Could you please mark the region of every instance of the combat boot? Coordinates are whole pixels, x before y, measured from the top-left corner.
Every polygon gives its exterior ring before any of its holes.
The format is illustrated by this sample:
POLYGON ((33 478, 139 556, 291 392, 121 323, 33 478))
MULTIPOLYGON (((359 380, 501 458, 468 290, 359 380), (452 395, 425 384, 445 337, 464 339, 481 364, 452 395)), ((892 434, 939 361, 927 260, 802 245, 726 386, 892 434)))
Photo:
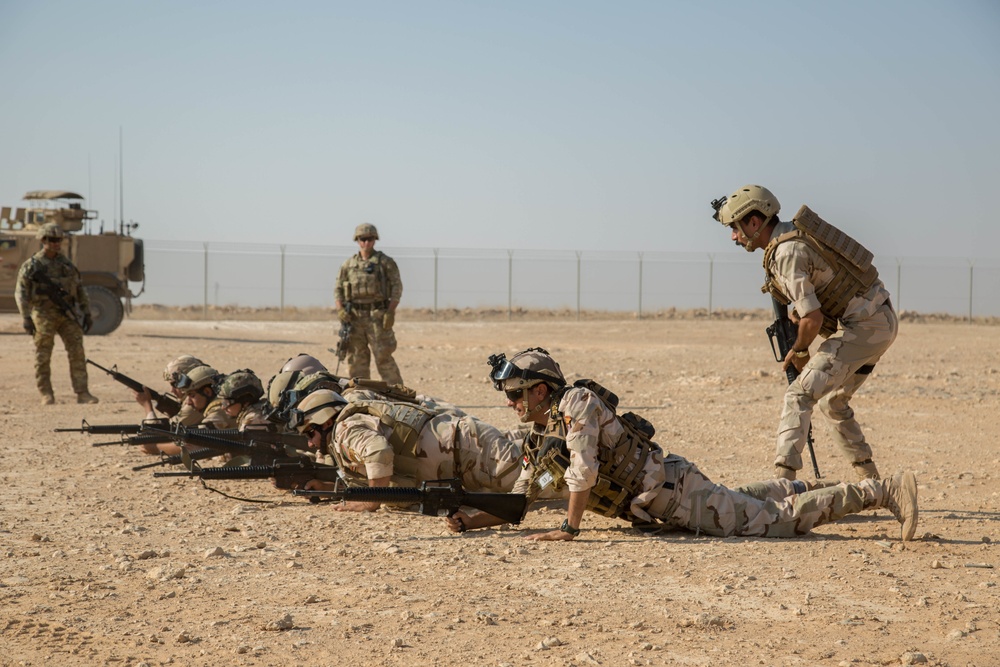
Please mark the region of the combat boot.
POLYGON ((866 479, 872 479, 877 480, 881 479, 877 468, 870 458, 860 462, 856 462, 852 464, 860 482, 866 479))
POLYGON ((84 391, 77 394, 77 404, 95 404, 99 402, 99 399, 91 394, 87 391, 84 391))
POLYGON ((840 484, 840 480, 804 480, 803 483, 808 491, 836 486, 840 484))
POLYGON ((796 480, 796 470, 776 463, 774 477, 776 479, 781 479, 796 480))
POLYGON ((52 405, 55 403, 55 399, 53 393, 49 392, 43 392, 41 395, 41 401, 40 401, 42 405, 52 405))
POLYGON ((916 532, 918 518, 917 487, 915 476, 912 472, 902 472, 895 475, 890 479, 876 482, 882 486, 883 494, 881 507, 888 508, 902 525, 902 541, 908 541, 912 540, 916 532))

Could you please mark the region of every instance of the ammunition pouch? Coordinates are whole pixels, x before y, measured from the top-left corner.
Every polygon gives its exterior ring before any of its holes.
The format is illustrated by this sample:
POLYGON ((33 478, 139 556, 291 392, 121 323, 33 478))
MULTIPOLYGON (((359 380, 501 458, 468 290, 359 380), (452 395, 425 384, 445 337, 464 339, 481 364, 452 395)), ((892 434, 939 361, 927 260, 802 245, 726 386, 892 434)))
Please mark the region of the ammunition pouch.
POLYGON ((437 413, 417 405, 379 401, 363 401, 349 404, 340 412, 337 418, 338 423, 355 414, 367 414, 375 417, 390 430, 388 439, 397 460, 394 465, 399 474, 411 475, 416 467, 416 453, 421 431, 437 413))

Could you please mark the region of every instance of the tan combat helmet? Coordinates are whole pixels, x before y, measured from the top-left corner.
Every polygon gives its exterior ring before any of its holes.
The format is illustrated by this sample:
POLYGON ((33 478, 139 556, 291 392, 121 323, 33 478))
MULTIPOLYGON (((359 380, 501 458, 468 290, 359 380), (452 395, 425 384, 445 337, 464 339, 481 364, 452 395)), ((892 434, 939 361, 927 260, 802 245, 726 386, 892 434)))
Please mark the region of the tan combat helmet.
POLYGON ((284 373, 290 371, 302 371, 303 376, 320 371, 324 371, 328 370, 326 366, 316 358, 310 355, 302 353, 295 357, 288 359, 282 367, 279 373, 284 373))
POLYGON ((490 356, 488 363, 492 368, 490 378, 498 391, 510 391, 529 388, 543 382, 555 390, 566 385, 566 380, 557 362, 543 348, 530 348, 515 355, 508 361, 504 354, 490 356))
POLYGON ((239 403, 243 405, 250 405, 258 401, 264 395, 264 389, 261 381, 251 369, 241 369, 227 375, 221 382, 219 387, 218 396, 230 403, 239 403))
POLYGON ((54 238, 62 239, 66 237, 66 234, 62 227, 52 221, 41 226, 36 234, 37 239, 54 238))
POLYGON ((182 355, 167 364, 163 372, 163 376, 164 380, 173 386, 177 377, 190 371, 197 367, 206 365, 204 362, 191 355, 182 355))
POLYGON ((288 426, 302 433, 314 426, 320 426, 336 416, 347 402, 340 394, 328 389, 322 389, 314 392, 302 399, 297 408, 290 410, 289 415, 288 426))
POLYGON ((377 240, 379 239, 378 231, 375 226, 369 223, 363 223, 358 225, 355 231, 353 240, 357 242, 359 238, 366 237, 372 237, 377 240))
POLYGON ((764 216, 766 225, 780 210, 780 203, 770 190, 758 185, 747 185, 737 190, 730 195, 713 201, 712 204, 716 211, 712 217, 726 226, 731 226, 756 210, 764 216))
POLYGON ((193 393, 205 387, 214 385, 220 377, 219 371, 207 365, 202 365, 178 376, 175 385, 179 389, 183 391, 187 394, 193 393))

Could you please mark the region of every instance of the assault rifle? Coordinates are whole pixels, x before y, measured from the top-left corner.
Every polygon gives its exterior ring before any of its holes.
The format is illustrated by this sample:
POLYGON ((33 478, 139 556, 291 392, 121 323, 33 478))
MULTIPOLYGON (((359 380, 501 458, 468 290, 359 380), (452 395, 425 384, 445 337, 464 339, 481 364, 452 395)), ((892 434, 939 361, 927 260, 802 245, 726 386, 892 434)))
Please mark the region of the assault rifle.
POLYGON ((225 466, 204 468, 196 467, 188 471, 168 472, 154 472, 153 477, 198 477, 203 481, 273 479, 277 488, 284 489, 297 489, 313 479, 332 482, 340 480, 338 467, 315 463, 307 459, 298 459, 293 461, 275 461, 271 464, 240 466, 225 466))
POLYGON ((110 434, 121 435, 128 435, 138 433, 145 428, 153 427, 156 428, 169 428, 169 421, 165 418, 157 418, 145 420, 138 424, 103 424, 95 425, 89 424, 84 418, 81 422, 81 428, 56 428, 52 430, 55 432, 70 432, 87 433, 93 435, 106 435, 110 434))
POLYGON ((32 268, 24 275, 29 281, 35 283, 37 292, 47 298, 69 318, 77 323, 83 330, 86 319, 86 314, 82 312, 76 300, 68 294, 63 287, 52 280, 45 272, 40 265, 32 260, 32 268))
POLYGON ((155 409, 170 417, 177 415, 181 408, 181 403, 174 397, 168 394, 162 394, 126 375, 117 371, 117 366, 113 366, 111 369, 104 367, 88 358, 86 362, 110 375, 114 380, 137 392, 141 392, 146 389, 153 401, 155 409))
POLYGON ((151 463, 143 464, 132 468, 133 471, 138 471, 156 467, 160 467, 170 465, 185 465, 186 468, 192 462, 214 457, 219 456, 219 452, 215 450, 207 448, 193 450, 189 452, 185 451, 184 454, 172 455, 161 454, 159 459, 151 463))
MULTIPOLYGON (((797 338, 798 325, 792 322, 788 316, 787 306, 781 303, 772 296, 772 304, 775 320, 766 330, 775 359, 782 363, 794 345, 797 338), (777 349, 774 348, 777 339, 777 349)), ((821 479, 814 447, 814 442, 811 423, 807 435, 806 443, 816 479, 821 479)), ((786 376, 789 384, 795 381, 800 373, 791 363, 786 370, 786 376)))
POLYGON ((208 429, 189 429, 179 428, 173 431, 166 431, 155 429, 148 429, 151 434, 166 435, 173 441, 183 445, 194 445, 200 448, 207 448, 215 451, 217 455, 223 453, 234 456, 247 456, 252 465, 270 464, 276 460, 289 458, 286 447, 296 451, 308 451, 308 439, 298 434, 287 434, 269 433, 273 440, 269 441, 257 440, 252 433, 246 431, 238 432, 236 436, 220 437, 221 432, 208 429))
POLYGON ((333 491, 309 490, 294 490, 293 495, 310 497, 310 502, 320 502, 320 499, 384 503, 419 504, 420 513, 431 516, 452 516, 463 506, 471 507, 495 516, 507 523, 520 523, 527 505, 527 497, 523 494, 466 492, 458 479, 424 481, 420 487, 350 487, 333 491))
POLYGON ((339 368, 340 364, 346 357, 350 338, 353 330, 352 317, 352 292, 350 283, 344 286, 345 298, 343 303, 344 309, 347 314, 347 321, 342 322, 338 334, 338 341, 335 349, 330 351, 334 352, 337 358, 337 365, 334 374, 339 376, 339 368))

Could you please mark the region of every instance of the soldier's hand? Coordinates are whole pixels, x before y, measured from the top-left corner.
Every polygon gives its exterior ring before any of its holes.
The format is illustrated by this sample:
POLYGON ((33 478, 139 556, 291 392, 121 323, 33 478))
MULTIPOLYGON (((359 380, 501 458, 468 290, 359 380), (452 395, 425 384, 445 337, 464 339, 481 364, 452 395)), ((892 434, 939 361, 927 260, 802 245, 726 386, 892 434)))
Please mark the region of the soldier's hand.
POLYGON ((84 333, 89 333, 93 325, 93 320, 92 316, 88 311, 84 316, 82 328, 83 328, 84 333))
POLYGON ((445 522, 448 529, 453 532, 458 533, 466 532, 470 520, 470 516, 464 512, 459 511, 449 516, 445 517, 445 522))
POLYGON ((574 535, 560 530, 554 530, 543 533, 539 533, 526 536, 525 539, 536 541, 571 541, 574 539, 574 535))
POLYGON ((392 329, 394 322, 394 312, 390 310, 383 315, 382 326, 384 330, 388 330, 392 329))
POLYGON ((337 311, 338 318, 340 322, 345 323, 349 322, 351 318, 348 310, 342 308, 337 311))
POLYGON ((33 336, 36 332, 35 326, 33 322, 30 318, 24 318, 23 323, 23 327, 26 333, 33 336))

